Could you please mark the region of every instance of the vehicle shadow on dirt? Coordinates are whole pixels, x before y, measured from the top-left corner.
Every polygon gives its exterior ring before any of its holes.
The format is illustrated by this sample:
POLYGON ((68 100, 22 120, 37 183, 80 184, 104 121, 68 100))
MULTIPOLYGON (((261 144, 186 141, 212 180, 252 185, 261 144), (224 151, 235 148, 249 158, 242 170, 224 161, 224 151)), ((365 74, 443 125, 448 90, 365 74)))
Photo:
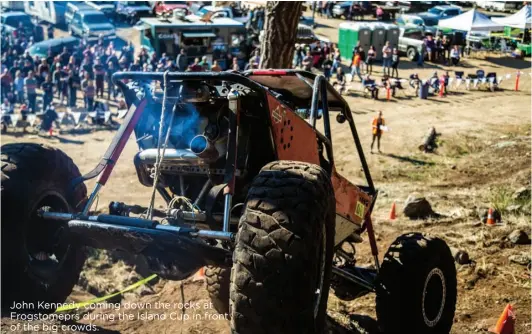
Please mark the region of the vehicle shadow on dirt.
POLYGON ((347 326, 340 323, 333 318, 329 316, 327 318, 327 334, 376 334, 380 333, 376 320, 368 316, 354 314, 349 316, 349 323, 347 326))
POLYGON ((432 166, 435 164, 432 162, 420 160, 405 156, 401 156, 389 153, 385 153, 382 155, 399 160, 403 162, 408 162, 414 165, 423 166, 432 166))

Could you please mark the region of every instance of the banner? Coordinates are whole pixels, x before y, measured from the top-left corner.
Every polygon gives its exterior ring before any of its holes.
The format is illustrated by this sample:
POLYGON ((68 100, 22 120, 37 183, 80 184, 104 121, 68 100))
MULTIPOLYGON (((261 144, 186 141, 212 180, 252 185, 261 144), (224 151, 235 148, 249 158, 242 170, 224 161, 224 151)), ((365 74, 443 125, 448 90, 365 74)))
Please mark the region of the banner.
POLYGON ((457 78, 456 87, 457 88, 462 84, 463 80, 462 78, 457 78))
POLYGON ((88 112, 88 116, 92 118, 95 118, 97 114, 96 112, 88 112))
POLYGON ((479 80, 478 79, 474 79, 473 82, 474 83, 473 88, 476 88, 478 84, 479 80))
POLYGON ((451 87, 452 83, 454 79, 454 77, 453 79, 452 77, 448 79, 448 86, 451 87))
POLYGON ((120 109, 122 110, 118 110, 118 118, 121 119, 122 119, 127 115, 128 109, 120 109))
POLYGON ((467 78, 466 81, 466 89, 469 89, 470 87, 470 85, 471 79, 467 78))
POLYGON ((486 83, 486 80, 488 80, 484 77, 482 78, 481 79, 481 83, 484 83, 482 84, 486 83))
POLYGON ((496 78, 492 77, 489 77, 488 79, 490 84, 493 84, 494 83, 494 79, 496 78))
POLYGON ((107 111, 104 114, 104 123, 107 123, 109 121, 111 114, 111 112, 107 111))
POLYGON ((498 77, 497 81, 499 85, 500 85, 503 80, 503 77, 501 76, 499 77, 498 77))

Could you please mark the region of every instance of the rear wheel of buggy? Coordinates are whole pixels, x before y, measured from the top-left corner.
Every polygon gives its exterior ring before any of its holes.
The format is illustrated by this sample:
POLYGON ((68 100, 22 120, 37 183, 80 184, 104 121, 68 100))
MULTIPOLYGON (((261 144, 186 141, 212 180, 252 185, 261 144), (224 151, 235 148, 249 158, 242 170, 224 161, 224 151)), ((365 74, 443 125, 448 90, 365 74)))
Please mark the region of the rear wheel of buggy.
POLYGON ((443 240, 422 235, 418 233, 412 233, 399 236, 386 252, 377 280, 376 289, 376 308, 379 327, 385 333, 421 333, 432 334, 449 333, 452 327, 456 303, 457 287, 456 271, 453 258, 450 249, 443 240))
POLYGON ((219 314, 229 314, 229 295, 230 275, 231 271, 230 268, 226 268, 213 266, 206 266, 205 269, 206 285, 208 293, 214 308, 219 314))
POLYGON ((330 178, 320 166, 306 163, 287 161, 277 161, 266 165, 254 180, 248 194, 244 212, 240 220, 233 257, 230 292, 231 326, 234 333, 322 333, 325 320, 333 253, 335 202, 330 178))
MULTIPOLYGON (((2 308, 6 310, 15 302, 37 303, 42 302, 61 303, 65 300, 78 280, 85 258, 84 250, 78 245, 70 243, 66 223, 41 219, 38 214, 39 209, 62 212, 72 212, 83 205, 86 199, 86 188, 84 184, 71 189, 71 181, 80 175, 78 168, 68 156, 59 150, 36 144, 8 144, 1 147, 1 183, 2 224, 1 229, 2 269, 4 273, 2 281, 2 308)), ((55 309, 32 309, 42 313, 53 312, 55 309)), ((16 310, 22 312, 31 310, 16 310)))

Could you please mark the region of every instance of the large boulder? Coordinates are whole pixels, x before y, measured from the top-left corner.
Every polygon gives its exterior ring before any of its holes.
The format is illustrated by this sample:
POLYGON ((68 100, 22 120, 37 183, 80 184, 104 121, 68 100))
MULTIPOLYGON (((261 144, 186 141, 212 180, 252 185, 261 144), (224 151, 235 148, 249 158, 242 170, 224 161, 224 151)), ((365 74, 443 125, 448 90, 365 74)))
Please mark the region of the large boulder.
POLYGON ((529 244, 530 240, 528 234, 524 231, 517 229, 513 231, 508 235, 508 239, 514 244, 520 245, 529 244))
POLYGON ((426 198, 418 194, 412 194, 408 196, 403 209, 403 214, 408 217, 412 219, 423 219, 435 215, 430 204, 426 199, 426 198))
POLYGON ((526 187, 523 187, 519 189, 515 191, 515 192, 513 195, 513 199, 516 200, 526 200, 531 198, 531 189, 526 187))

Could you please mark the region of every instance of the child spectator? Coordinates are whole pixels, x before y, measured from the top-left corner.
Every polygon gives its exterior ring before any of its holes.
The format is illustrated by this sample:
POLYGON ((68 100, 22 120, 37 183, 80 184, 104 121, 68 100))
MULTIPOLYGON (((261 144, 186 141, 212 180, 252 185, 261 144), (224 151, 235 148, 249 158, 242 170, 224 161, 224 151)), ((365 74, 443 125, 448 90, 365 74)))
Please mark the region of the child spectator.
POLYGON ((84 96, 86 101, 87 107, 87 111, 93 111, 95 92, 95 88, 93 84, 93 81, 89 79, 87 82, 87 85, 84 90, 84 96))

